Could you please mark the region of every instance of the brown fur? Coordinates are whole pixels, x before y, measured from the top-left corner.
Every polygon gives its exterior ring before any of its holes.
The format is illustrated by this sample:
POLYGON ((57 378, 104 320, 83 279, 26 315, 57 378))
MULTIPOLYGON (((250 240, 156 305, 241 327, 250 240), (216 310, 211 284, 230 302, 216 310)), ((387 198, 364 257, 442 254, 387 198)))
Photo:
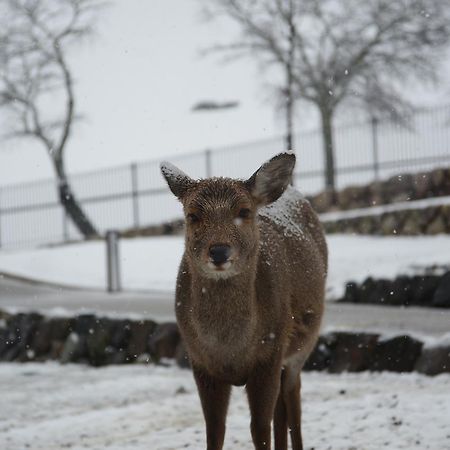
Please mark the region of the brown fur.
POLYGON ((300 418, 300 371, 316 343, 323 311, 324 288, 327 268, 327 249, 322 229, 308 202, 299 197, 288 203, 285 220, 302 231, 295 233, 281 221, 275 220, 265 209, 258 214, 259 208, 277 199, 287 186, 295 159, 292 154, 281 154, 269 161, 246 182, 222 178, 194 181, 183 174, 163 172, 172 190, 181 199, 187 218, 186 247, 178 275, 176 294, 176 310, 177 320, 191 361, 201 400, 207 428, 207 450, 219 450, 223 447, 226 414, 231 385, 246 385, 251 415, 251 431, 255 449, 271 449, 270 423, 274 417, 275 450, 287 450, 287 428, 291 430, 292 449, 302 449, 300 418), (208 263, 208 248, 218 244, 231 246, 230 267, 222 272, 208 263), (241 212, 249 209, 249 214, 241 212))

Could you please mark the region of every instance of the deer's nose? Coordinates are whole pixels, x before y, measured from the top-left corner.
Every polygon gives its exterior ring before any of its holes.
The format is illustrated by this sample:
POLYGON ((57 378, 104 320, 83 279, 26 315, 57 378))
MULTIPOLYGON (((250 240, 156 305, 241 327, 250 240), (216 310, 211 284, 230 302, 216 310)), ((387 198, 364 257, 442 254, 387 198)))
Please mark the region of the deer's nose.
POLYGON ((229 259, 231 252, 231 247, 228 245, 219 244, 221 245, 214 245, 210 247, 209 251, 209 255, 213 263, 218 266, 224 263, 229 259))

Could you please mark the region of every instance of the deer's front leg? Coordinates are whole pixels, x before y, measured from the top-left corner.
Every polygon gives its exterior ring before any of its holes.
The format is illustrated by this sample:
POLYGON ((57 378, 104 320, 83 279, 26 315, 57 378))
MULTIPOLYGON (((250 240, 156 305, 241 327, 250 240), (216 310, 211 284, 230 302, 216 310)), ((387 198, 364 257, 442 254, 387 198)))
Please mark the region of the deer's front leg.
POLYGON ((256 450, 270 450, 271 446, 271 423, 274 413, 280 387, 281 362, 276 364, 258 367, 252 374, 249 379, 246 385, 251 415, 251 431, 254 445, 256 450))
POLYGON ((226 416, 231 389, 231 385, 225 383, 210 376, 203 371, 194 367, 193 370, 201 402, 206 425, 207 450, 221 450, 223 446, 225 431, 226 416))

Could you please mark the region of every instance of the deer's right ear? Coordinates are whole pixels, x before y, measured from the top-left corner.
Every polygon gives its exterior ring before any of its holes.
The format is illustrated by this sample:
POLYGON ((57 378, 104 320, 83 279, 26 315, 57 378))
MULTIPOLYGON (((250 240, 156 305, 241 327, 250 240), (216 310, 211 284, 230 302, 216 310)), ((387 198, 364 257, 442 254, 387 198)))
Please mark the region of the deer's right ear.
POLYGON ((170 189, 175 196, 180 199, 184 196, 189 188, 193 186, 196 182, 178 168, 172 164, 167 162, 162 162, 160 166, 161 171, 163 175, 167 182, 170 189))
POLYGON ((290 152, 286 152, 277 155, 260 167, 245 183, 247 188, 259 206, 265 206, 277 200, 283 193, 289 184, 292 174, 296 159, 294 153, 290 152))

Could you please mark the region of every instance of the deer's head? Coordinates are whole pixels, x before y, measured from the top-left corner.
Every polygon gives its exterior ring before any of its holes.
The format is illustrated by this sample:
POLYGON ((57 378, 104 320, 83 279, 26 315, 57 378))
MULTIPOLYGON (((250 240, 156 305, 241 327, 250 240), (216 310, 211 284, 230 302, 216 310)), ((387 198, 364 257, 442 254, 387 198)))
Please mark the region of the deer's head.
POLYGON ((281 153, 264 164, 246 181, 223 178, 212 178, 200 180, 194 180, 170 163, 161 163, 161 171, 174 195, 182 202, 186 221, 186 254, 189 263, 201 276, 214 279, 227 278, 238 274, 252 266, 257 254, 259 243, 259 229, 257 219, 257 209, 277 200, 288 186, 295 163, 295 156, 291 153, 281 153))

